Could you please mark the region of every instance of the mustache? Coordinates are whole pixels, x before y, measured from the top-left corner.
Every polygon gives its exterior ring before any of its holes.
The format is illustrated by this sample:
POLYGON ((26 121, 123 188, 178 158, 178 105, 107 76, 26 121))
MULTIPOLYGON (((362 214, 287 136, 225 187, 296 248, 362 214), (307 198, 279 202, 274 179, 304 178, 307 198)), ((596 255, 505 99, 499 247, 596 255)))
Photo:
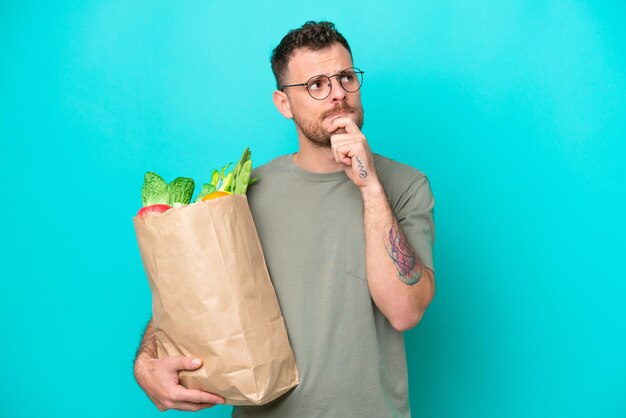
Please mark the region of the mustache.
POLYGON ((322 114, 322 119, 332 114, 342 112, 354 112, 356 108, 354 108, 349 105, 344 103, 343 105, 338 105, 336 106, 332 109, 327 111, 322 114))

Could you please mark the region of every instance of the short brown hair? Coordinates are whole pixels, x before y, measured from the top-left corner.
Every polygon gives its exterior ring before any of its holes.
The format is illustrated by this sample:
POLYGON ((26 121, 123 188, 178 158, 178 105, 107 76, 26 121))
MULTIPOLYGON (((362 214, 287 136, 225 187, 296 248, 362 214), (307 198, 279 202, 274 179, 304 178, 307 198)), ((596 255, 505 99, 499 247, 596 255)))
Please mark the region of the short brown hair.
POLYGON ((339 43, 345 47, 351 55, 351 50, 347 41, 336 29, 333 23, 326 21, 314 22, 316 21, 308 21, 300 28, 289 31, 283 38, 277 47, 273 50, 270 61, 277 85, 277 89, 280 89, 286 72, 289 61, 293 53, 296 49, 303 48, 314 50, 319 50, 328 47, 335 43, 339 43))

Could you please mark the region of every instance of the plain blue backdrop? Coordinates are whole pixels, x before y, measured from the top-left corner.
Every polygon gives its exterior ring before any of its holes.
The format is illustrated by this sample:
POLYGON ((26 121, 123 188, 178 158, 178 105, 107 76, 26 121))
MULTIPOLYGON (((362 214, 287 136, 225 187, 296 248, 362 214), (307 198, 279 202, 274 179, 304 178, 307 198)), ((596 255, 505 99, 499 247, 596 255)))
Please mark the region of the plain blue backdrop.
MULTIPOLYGON (((49 2, 4 1, 0 7, 0 171, 3 188, 0 282, 0 361, 0 417, 141 417, 162 416, 133 381, 132 360, 151 308, 150 293, 139 256, 131 220, 140 205, 140 188, 145 170, 157 171, 168 180, 180 175, 206 180, 212 169, 238 159, 245 145, 252 147, 255 166, 297 149, 293 123, 281 117, 270 102, 274 84, 269 64, 270 52, 286 32, 309 20, 331 19, 351 43, 356 66, 366 71, 362 94, 366 117, 364 131, 374 151, 415 166, 429 175, 436 200, 436 298, 418 327, 406 333, 412 413, 416 417, 626 417, 626 368, 625 237, 626 129, 626 4, 622 1, 425 1, 263 2, 82 0, 49 2)), ((216 407, 197 416, 228 417, 230 407, 216 407)))

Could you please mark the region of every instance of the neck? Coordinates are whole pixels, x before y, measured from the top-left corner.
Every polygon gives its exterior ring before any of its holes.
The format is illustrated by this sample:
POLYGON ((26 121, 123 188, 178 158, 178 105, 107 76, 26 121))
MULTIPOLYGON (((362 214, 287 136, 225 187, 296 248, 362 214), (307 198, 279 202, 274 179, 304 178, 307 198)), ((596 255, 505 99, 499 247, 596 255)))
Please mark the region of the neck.
POLYGON ((301 168, 314 173, 329 173, 343 171, 343 165, 334 159, 331 149, 318 147, 312 144, 305 138, 299 140, 299 151, 294 157, 294 162, 301 168))

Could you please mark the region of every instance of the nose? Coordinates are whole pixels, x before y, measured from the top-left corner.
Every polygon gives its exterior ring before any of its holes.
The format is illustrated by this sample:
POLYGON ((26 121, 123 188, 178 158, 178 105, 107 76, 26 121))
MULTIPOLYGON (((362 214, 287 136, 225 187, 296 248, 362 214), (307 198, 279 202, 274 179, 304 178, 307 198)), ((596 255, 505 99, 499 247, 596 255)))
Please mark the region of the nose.
POLYGON ((331 82, 331 87, 330 97, 332 101, 341 101, 345 100, 347 93, 341 85, 338 76, 335 76, 330 78, 331 82))

